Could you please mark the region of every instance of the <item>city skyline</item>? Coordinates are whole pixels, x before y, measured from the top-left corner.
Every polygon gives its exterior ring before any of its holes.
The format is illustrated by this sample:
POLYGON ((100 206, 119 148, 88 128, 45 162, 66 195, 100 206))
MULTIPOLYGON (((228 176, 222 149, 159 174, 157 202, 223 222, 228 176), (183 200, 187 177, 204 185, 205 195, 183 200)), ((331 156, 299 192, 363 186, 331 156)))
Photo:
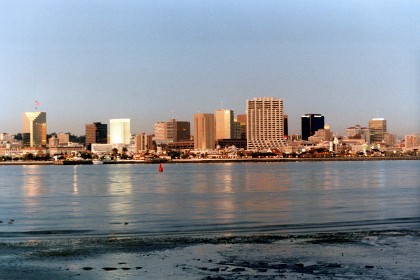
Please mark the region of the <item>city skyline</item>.
POLYGON ((245 100, 260 96, 271 96, 284 100, 284 112, 289 118, 289 134, 300 133, 300 116, 313 112, 322 114, 333 132, 344 135, 346 128, 355 125, 368 126, 368 121, 378 116, 387 119, 387 130, 400 136, 420 132, 420 92, 419 88, 420 34, 420 4, 415 1, 378 1, 354 2, 296 1, 292 2, 270 1, 215 2, 211 1, 152 1, 121 2, 103 1, 100 6, 88 1, 76 1, 69 3, 50 1, 35 3, 24 1, 26 5, 16 2, 4 3, 0 15, 0 59, 2 66, 0 73, 0 91, 5 103, 0 113, 0 132, 21 133, 21 112, 31 111, 36 107, 41 111, 48 112, 48 132, 70 132, 83 136, 85 124, 96 122, 108 123, 111 118, 130 117, 132 132, 152 132, 154 123, 173 118, 193 123, 194 113, 213 113, 219 109, 232 109, 236 115, 245 113, 245 100))

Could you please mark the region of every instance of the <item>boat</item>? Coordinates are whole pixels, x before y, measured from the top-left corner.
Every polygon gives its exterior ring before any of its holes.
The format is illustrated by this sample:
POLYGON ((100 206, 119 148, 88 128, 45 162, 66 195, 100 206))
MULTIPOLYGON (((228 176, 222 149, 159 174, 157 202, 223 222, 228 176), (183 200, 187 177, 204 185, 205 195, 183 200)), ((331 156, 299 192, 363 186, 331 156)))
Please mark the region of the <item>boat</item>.
POLYGON ((99 159, 94 159, 93 158, 92 163, 96 165, 97 164, 103 164, 103 161, 99 159))

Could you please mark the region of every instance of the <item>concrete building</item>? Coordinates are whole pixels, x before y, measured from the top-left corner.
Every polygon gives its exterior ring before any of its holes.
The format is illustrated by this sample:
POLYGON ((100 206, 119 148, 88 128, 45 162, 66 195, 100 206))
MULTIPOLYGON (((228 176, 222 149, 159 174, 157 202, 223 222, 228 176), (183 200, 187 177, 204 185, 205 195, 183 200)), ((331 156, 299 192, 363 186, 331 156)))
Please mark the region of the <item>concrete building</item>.
POLYGON ((136 152, 145 151, 147 151, 149 148, 147 144, 147 140, 148 138, 145 132, 136 135, 135 140, 135 147, 136 152))
POLYGON ((210 150, 215 148, 215 119, 214 114, 196 113, 194 116, 194 149, 199 150, 210 150))
POLYGON ((70 141, 70 135, 67 133, 59 133, 57 136, 58 140, 58 144, 61 145, 68 145, 70 141))
POLYGON ((130 127, 130 119, 110 119, 110 144, 120 144, 129 145, 130 143, 131 136, 130 127))
POLYGON ((247 115, 247 150, 263 150, 281 148, 285 146, 284 135, 284 123, 283 100, 272 97, 264 97, 260 98, 256 98, 246 101, 247 115))
POLYGON ((387 124, 385 119, 381 118, 372 118, 374 119, 370 120, 368 124, 370 132, 370 140, 372 143, 379 142, 383 142, 384 140, 385 135, 387 132, 387 124))
POLYGON ((369 128, 360 126, 361 125, 355 125, 357 126, 350 127, 346 129, 348 139, 363 139, 366 143, 370 143, 370 132, 369 128))
POLYGON ((313 143, 318 143, 324 141, 328 141, 332 139, 333 138, 333 134, 330 129, 329 125, 325 125, 323 129, 319 129, 316 131, 314 135, 309 137, 308 140, 313 143))
POLYGON ((234 134, 234 115, 233 110, 232 110, 221 109, 216 111, 215 116, 215 138, 218 139, 232 139, 234 134))
POLYGON ((176 119, 171 119, 167 122, 159 122, 155 123, 154 128, 154 132, 155 136, 154 139, 157 144, 164 144, 181 141, 186 141, 190 140, 190 122, 184 121, 176 121, 176 119))
POLYGON ((85 125, 86 133, 86 146, 89 150, 92 144, 107 144, 108 140, 107 132, 108 134, 107 128, 108 128, 107 124, 103 124, 100 122, 93 122, 95 123, 85 125))
POLYGON ((46 112, 23 112, 23 119, 22 136, 23 140, 22 142, 24 147, 38 147, 40 146, 45 147, 47 144, 47 131, 46 116, 46 112))
POLYGON ((420 147, 420 135, 418 134, 413 134, 411 135, 407 135, 404 137, 405 149, 406 150, 413 150, 417 149, 417 151, 420 147))
POLYGON ((325 124, 325 117, 320 114, 306 114, 301 117, 301 130, 302 140, 308 140, 310 136, 313 136, 318 129, 323 129, 325 124))

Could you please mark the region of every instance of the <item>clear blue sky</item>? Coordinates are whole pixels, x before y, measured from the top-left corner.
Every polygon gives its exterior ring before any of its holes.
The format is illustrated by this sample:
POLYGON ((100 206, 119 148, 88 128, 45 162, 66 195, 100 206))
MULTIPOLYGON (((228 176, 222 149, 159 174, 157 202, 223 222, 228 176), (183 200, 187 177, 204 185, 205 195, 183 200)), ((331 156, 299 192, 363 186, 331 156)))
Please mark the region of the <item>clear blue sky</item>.
POLYGON ((153 133, 153 123, 174 117, 180 120, 192 121, 194 112, 211 113, 220 108, 234 109, 235 114, 245 113, 245 100, 256 97, 271 96, 283 99, 291 133, 300 133, 300 115, 307 113, 322 113, 334 132, 345 133, 345 128, 358 124, 367 126, 368 120, 375 117, 385 117, 390 131, 399 135, 420 132, 420 1, 318 0, 297 1, 265 0, 174 0, 92 1, 86 0, 64 1, 17 1, 0 0, 0 91, 1 95, 0 132, 16 133, 21 131, 22 112, 35 110, 34 101, 40 101, 39 110, 47 112, 48 132, 71 132, 77 135, 84 134, 84 124, 96 121, 108 123, 110 118, 131 118, 132 133, 142 132, 153 133))

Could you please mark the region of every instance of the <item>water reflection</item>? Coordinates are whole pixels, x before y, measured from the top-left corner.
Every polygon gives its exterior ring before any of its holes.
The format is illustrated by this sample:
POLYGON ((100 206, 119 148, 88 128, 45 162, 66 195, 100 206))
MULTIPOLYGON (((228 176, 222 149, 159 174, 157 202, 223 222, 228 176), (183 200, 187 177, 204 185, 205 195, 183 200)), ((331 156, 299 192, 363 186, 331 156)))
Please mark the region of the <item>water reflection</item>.
POLYGON ((78 193, 78 167, 76 164, 73 169, 73 191, 74 193, 78 193))
POLYGON ((24 181, 24 187, 23 185, 25 195, 30 197, 37 196, 44 192, 45 192, 44 184, 43 183, 44 177, 42 173, 40 172, 44 169, 42 169, 42 166, 32 165, 28 165, 23 167, 24 169, 24 175, 23 173, 24 181))

